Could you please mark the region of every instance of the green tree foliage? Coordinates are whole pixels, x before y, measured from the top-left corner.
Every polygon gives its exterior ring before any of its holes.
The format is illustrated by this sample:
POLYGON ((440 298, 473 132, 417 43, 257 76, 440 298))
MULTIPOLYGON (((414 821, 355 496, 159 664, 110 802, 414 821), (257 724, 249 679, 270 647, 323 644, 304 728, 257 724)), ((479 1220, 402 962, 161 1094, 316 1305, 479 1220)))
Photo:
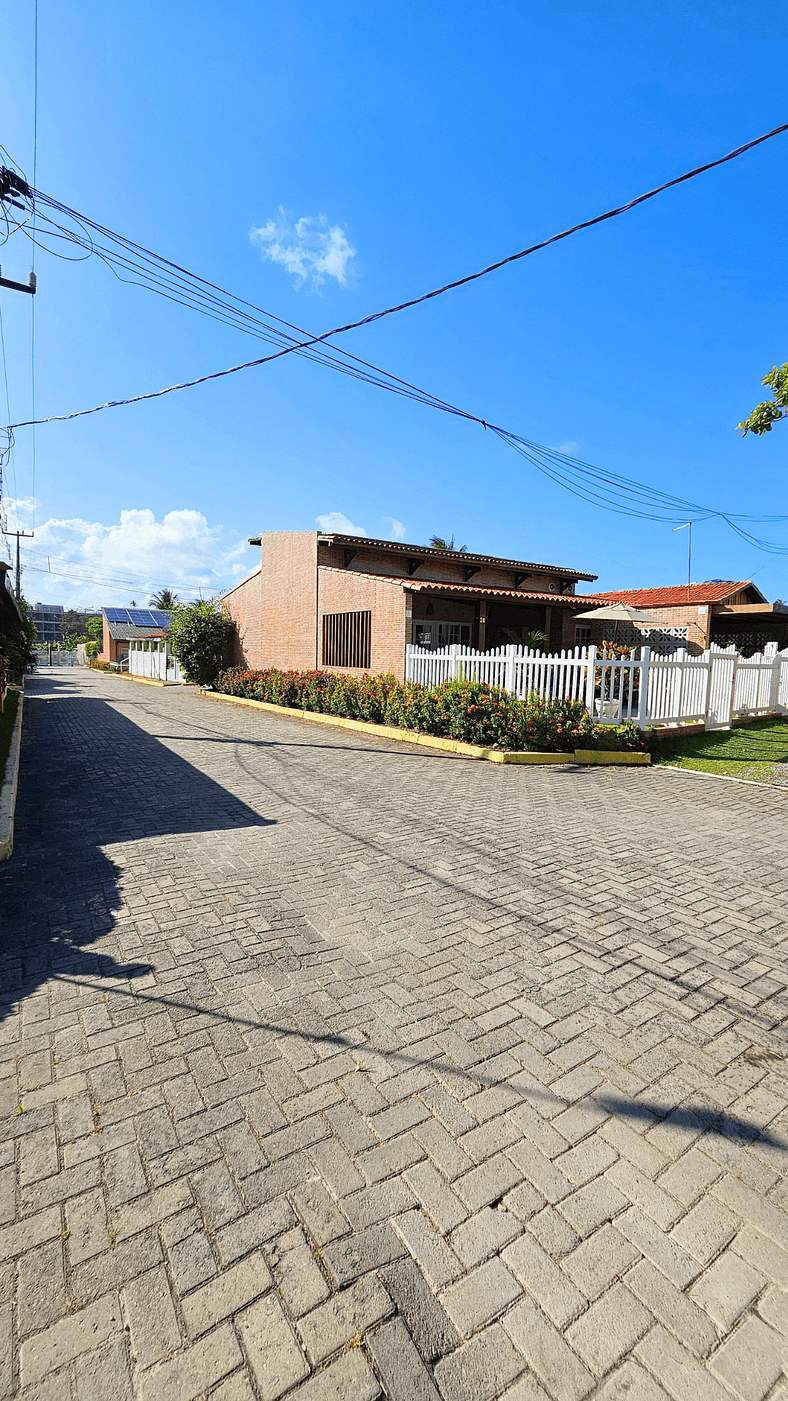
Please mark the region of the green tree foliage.
POLYGON ((771 431, 773 423, 782 419, 788 417, 788 362, 780 366, 776 366, 763 378, 762 383, 774 393, 772 398, 757 405, 748 417, 737 425, 737 432, 744 436, 751 432, 759 436, 771 431))
POLYGON ((34 667, 36 660, 35 648, 36 642, 36 628, 29 614, 27 601, 20 599, 21 620, 11 624, 7 631, 0 631, 0 688, 9 682, 21 681, 26 671, 34 667))
POLYGON ((449 552, 466 553, 468 548, 464 545, 460 547, 455 546, 455 540, 453 534, 449 540, 434 534, 429 541, 430 547, 434 549, 449 552))
POLYGON ((167 611, 175 610, 179 602, 178 596, 169 588, 163 588, 157 593, 150 597, 150 606, 167 611))
POLYGON ((218 600, 199 600, 192 605, 175 608, 168 632, 168 637, 172 650, 188 680, 205 687, 213 685, 220 671, 227 665, 234 631, 233 621, 222 609, 218 600))

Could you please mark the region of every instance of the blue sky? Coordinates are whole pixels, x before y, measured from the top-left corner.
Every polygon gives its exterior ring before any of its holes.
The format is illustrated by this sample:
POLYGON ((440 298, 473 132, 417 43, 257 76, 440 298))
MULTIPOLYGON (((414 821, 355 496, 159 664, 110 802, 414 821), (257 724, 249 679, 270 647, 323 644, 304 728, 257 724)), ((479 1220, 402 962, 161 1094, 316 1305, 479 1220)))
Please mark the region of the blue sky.
MULTIPOLYGON (((96 0, 39 0, 38 187, 81 211, 284 318, 317 332, 431 288, 633 196, 786 120, 786 38, 765 12, 745 3, 493 3, 486 6, 340 3, 101 4, 96 0), (309 274, 310 258, 325 263, 322 281, 309 274)), ((676 583, 686 577, 686 534, 592 509, 545 480, 502 444, 480 430, 294 358, 150 403, 38 429, 34 483, 29 430, 20 430, 4 493, 24 501, 18 517, 37 528, 24 586, 28 597, 64 602, 127 603, 158 584, 209 591, 249 571, 257 560, 245 537, 266 528, 314 529, 317 517, 339 513, 371 535, 403 531, 414 542, 451 531, 469 548, 598 572, 599 587, 676 583)), ((637 210, 440 299, 344 338, 345 347, 488 419, 622 473, 725 510, 787 513, 788 424, 762 440, 737 438, 734 426, 762 396, 761 375, 788 356, 785 337, 788 135, 637 210)), ((36 411, 44 416, 136 394, 254 357, 260 343, 117 280, 98 260, 70 263, 36 254, 36 411)), ((4 5, 0 141, 32 178, 32 1, 4 5)), ((753 577, 769 598, 788 596, 788 562, 743 545, 722 524, 705 523, 693 531, 693 579, 753 577)), ((12 419, 30 417, 30 298, 1 291, 12 419)), ((30 250, 18 234, 0 252, 4 276, 26 279, 30 250)), ((762 532, 788 542, 788 522, 762 532)))

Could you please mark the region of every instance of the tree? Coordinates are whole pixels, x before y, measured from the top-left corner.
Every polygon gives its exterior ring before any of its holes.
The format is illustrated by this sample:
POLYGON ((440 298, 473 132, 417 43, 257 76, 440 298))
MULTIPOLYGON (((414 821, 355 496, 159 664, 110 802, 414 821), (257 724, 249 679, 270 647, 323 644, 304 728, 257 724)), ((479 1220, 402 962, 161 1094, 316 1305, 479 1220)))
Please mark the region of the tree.
POLYGON ((442 537, 434 535, 429 542, 431 548, 448 552, 466 553, 468 548, 464 545, 456 548, 453 534, 448 541, 442 537))
POLYGON ((218 601, 213 599, 199 601, 189 606, 176 607, 167 632, 170 645, 187 679, 204 687, 213 685, 219 672, 228 664, 234 624, 229 615, 223 611, 218 601))
POLYGON ((35 665, 36 655, 34 650, 36 643, 36 632, 35 625, 29 615, 27 601, 23 598, 18 601, 22 619, 7 624, 7 630, 0 631, 0 693, 7 682, 21 681, 25 673, 35 665))
POLYGON ((179 600, 177 595, 168 587, 162 589, 150 598, 150 606, 169 611, 173 610, 177 607, 179 600))
POLYGON ((782 419, 788 417, 788 362, 780 366, 776 366, 763 378, 762 383, 773 391, 773 398, 758 404, 748 417, 737 425, 737 432, 744 436, 751 432, 759 436, 771 431, 773 423, 782 419))

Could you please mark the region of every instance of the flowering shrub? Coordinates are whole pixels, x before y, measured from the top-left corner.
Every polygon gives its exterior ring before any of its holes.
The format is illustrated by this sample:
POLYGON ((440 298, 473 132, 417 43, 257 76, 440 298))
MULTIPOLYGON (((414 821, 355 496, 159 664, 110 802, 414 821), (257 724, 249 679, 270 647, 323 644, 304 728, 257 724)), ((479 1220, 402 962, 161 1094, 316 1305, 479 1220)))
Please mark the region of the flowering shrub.
POLYGON ((400 683, 392 675, 360 676, 316 671, 286 672, 276 669, 257 671, 237 667, 220 673, 215 683, 218 692, 309 711, 369 721, 489 747, 542 752, 572 752, 575 748, 644 749, 643 737, 633 722, 617 727, 599 725, 592 720, 581 702, 542 699, 534 693, 522 701, 503 689, 464 680, 447 681, 429 691, 416 683, 400 683))

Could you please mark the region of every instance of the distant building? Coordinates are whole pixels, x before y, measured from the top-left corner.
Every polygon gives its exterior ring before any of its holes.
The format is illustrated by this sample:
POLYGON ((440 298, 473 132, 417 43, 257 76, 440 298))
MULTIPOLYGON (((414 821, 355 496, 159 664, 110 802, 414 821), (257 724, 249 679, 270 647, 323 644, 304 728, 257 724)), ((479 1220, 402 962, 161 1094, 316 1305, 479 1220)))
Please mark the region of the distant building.
POLYGON ((63 635, 64 609, 63 605, 46 604, 37 602, 30 611, 30 615, 36 627, 37 642, 41 645, 62 641, 63 635))

